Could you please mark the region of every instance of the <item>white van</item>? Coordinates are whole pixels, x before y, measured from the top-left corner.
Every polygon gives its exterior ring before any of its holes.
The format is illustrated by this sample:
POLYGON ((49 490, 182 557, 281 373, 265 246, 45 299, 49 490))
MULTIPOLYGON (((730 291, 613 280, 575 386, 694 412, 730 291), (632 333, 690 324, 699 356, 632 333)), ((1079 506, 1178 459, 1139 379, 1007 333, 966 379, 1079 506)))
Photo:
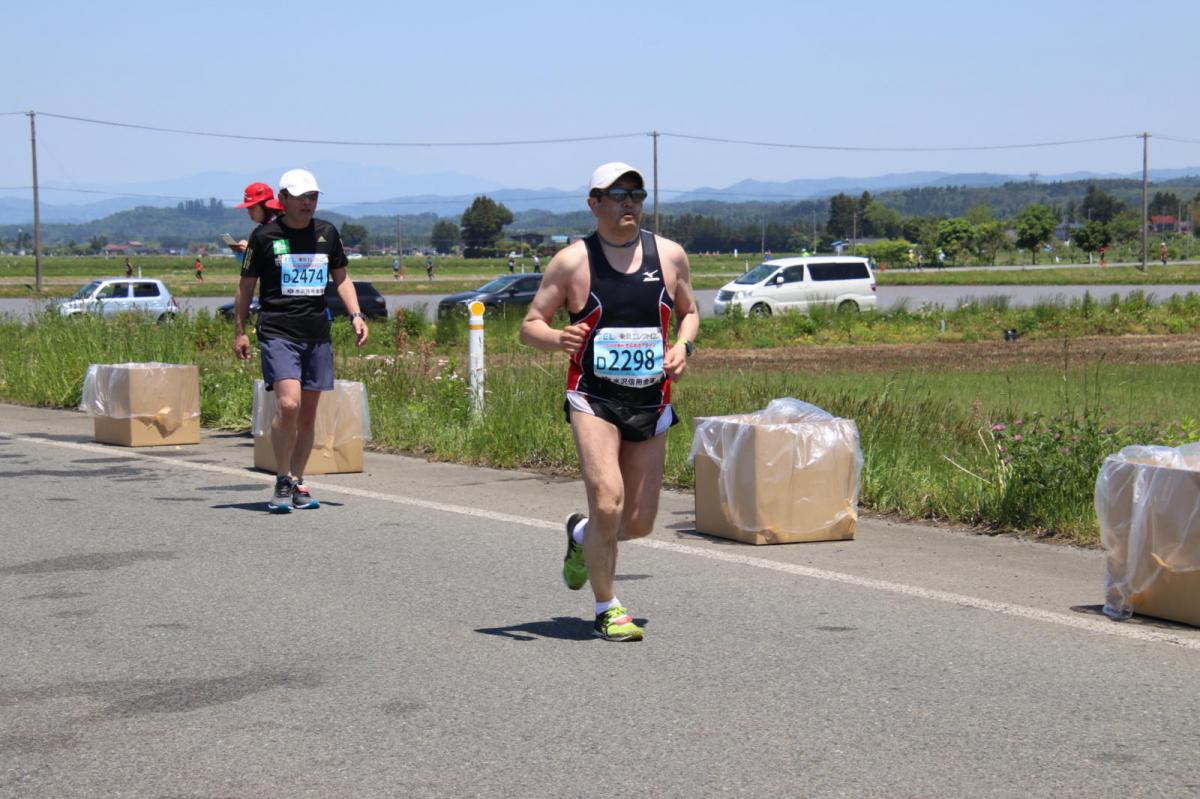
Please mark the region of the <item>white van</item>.
POLYGON ((734 305, 749 315, 765 315, 790 310, 804 313, 814 306, 831 306, 843 312, 873 310, 877 307, 876 283, 867 258, 859 257, 830 256, 807 256, 766 261, 720 289, 714 303, 714 313, 721 314, 734 305))

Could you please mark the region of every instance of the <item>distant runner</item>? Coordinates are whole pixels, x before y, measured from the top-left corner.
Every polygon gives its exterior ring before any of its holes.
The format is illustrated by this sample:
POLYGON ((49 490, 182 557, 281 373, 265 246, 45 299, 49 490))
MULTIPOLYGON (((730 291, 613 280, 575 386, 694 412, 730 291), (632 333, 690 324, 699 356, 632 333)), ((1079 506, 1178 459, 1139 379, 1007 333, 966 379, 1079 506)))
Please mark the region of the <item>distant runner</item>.
POLYGON ((320 507, 304 482, 303 474, 312 449, 316 415, 321 392, 334 390, 334 364, 325 296, 326 283, 333 283, 348 312, 358 346, 363 346, 368 339, 368 327, 346 268, 348 263, 337 228, 327 221, 314 218, 320 191, 314 176, 304 169, 293 169, 281 176, 279 197, 285 214, 255 229, 250 237, 235 301, 235 354, 244 361, 250 358, 250 342, 244 328, 255 286, 261 282, 257 334, 264 382, 276 395, 276 412, 271 424, 271 439, 278 471, 268 510, 279 513, 320 507))

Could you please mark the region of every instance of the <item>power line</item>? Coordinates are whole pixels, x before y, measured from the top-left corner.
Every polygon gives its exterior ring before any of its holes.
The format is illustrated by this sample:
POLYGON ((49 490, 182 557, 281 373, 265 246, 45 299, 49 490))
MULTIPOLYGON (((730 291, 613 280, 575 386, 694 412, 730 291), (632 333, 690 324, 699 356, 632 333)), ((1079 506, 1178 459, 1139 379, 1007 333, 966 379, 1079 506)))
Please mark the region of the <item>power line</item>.
MULTIPOLYGON (((48 112, 36 112, 43 116, 89 124, 183 135, 265 142, 369 147, 488 147, 556 144, 611 140, 652 136, 654 132, 634 132, 581 137, 517 140, 392 142, 325 139, 303 139, 275 136, 257 136, 165 127, 91 118, 48 112)), ((858 146, 776 142, 704 136, 684 133, 659 132, 659 135, 689 140, 751 146, 828 151, 869 152, 940 152, 985 151, 1040 148, 1104 142, 1137 137, 1141 134, 1126 134, 1100 137, 1039 142, 988 145, 906 146, 858 146)), ((1161 137, 1173 141, 1200 143, 1196 140, 1161 137)), ((21 114, 29 112, 11 112, 21 114)))
POLYGON ((1167 136, 1168 135, 1155 134, 1154 138, 1162 140, 1180 143, 1195 144, 1200 144, 1200 140, 1187 138, 1167 136))
POLYGON ((139 130, 206 137, 280 143, 375 147, 483 147, 572 143, 639 137, 649 135, 644 133, 630 133, 553 139, 489 141, 443 142, 383 142, 336 140, 321 140, 258 136, 169 128, 86 118, 47 112, 37 112, 42 116, 85 123, 139 130))
POLYGON ((23 111, 14 111, 12 112, 0 112, 0 116, 25 115, 31 112, 23 111))
POLYGON ((1001 150, 1049 147, 1109 141, 1140 137, 1140 134, 1129 134, 1095 138, 1032 143, 994 145, 921 147, 848 146, 769 142, 700 136, 676 133, 661 132, 660 135, 675 138, 720 143, 779 148, 831 151, 868 152, 940 152, 1001 150))

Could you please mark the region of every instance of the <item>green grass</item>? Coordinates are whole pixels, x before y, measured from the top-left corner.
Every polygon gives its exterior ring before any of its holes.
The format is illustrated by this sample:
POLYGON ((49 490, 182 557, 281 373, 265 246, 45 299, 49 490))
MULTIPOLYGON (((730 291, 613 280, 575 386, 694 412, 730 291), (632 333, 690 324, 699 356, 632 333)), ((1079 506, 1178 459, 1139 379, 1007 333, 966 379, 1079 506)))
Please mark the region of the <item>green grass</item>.
MULTIPOLYGON (((1178 444, 1198 437, 1194 409, 1200 405, 1200 374, 1195 366, 1082 362, 1067 347, 1061 366, 978 367, 937 373, 919 368, 861 374, 854 367, 854 349, 848 348, 845 368, 820 373, 739 369, 705 370, 699 363, 674 391, 682 422, 670 431, 666 477, 669 484, 688 487, 694 479, 687 460, 695 417, 754 411, 778 397, 795 396, 857 422, 866 459, 861 496, 862 507, 913 517, 948 519, 1000 530, 1017 529, 1094 542, 1097 528, 1090 502, 1100 459, 1128 443, 1178 444)), ((575 473, 578 465, 561 409, 565 364, 561 355, 533 355, 515 342, 516 318, 492 320, 487 327, 488 370, 486 412, 481 421, 471 418, 464 381, 464 325, 430 326, 411 313, 372 327, 372 340, 363 351, 353 347, 349 325, 334 325, 338 376, 368 384, 375 447, 423 453, 434 459, 575 473)), ((28 324, 0 319, 6 346, 0 352, 0 400, 49 407, 75 407, 84 375, 90 363, 157 361, 197 364, 201 369, 201 422, 209 428, 249 429, 252 382, 259 376, 257 362, 238 363, 231 354, 231 323, 202 314, 162 326, 139 319, 60 318, 49 313, 28 324)), ((766 336, 769 326, 796 321, 777 317, 755 334, 766 336)), ((833 314, 816 320, 833 325, 844 323, 833 314)), ((725 320, 724 324, 749 324, 752 320, 725 320)))
POLYGON ((881 285, 1147 285, 1200 283, 1200 263, 1170 263, 1164 267, 1155 262, 1144 273, 1135 265, 1109 266, 1105 267, 1035 268, 995 270, 984 267, 959 270, 926 269, 921 271, 901 271, 889 270, 877 273, 877 282, 881 285))

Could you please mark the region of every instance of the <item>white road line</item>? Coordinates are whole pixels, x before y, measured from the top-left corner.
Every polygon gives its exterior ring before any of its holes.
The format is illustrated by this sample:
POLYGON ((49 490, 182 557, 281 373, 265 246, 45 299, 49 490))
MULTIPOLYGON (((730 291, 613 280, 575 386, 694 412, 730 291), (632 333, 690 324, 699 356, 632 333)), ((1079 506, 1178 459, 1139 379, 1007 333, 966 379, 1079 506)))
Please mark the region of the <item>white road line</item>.
MULTIPOLYGON (((1200 652, 1200 639, 1165 631, 1131 626, 1103 619, 1066 614, 900 583, 837 572, 762 558, 648 538, 623 542, 632 545, 771 571, 977 609, 1023 619, 1059 625, 1089 632, 1154 643, 1167 643, 1200 652)), ((553 522, 481 509, 326 483, 307 481, 309 485, 323 492, 335 493, 459 515, 555 531, 562 530, 561 522, 553 522)), ((238 468, 170 459, 131 450, 121 450, 120 455, 170 466, 258 480, 268 485, 274 477, 238 468)), ((112 447, 72 442, 56 441, 0 432, 0 436, 17 441, 113 456, 112 447)))

